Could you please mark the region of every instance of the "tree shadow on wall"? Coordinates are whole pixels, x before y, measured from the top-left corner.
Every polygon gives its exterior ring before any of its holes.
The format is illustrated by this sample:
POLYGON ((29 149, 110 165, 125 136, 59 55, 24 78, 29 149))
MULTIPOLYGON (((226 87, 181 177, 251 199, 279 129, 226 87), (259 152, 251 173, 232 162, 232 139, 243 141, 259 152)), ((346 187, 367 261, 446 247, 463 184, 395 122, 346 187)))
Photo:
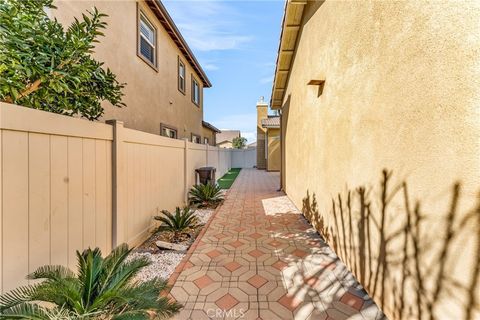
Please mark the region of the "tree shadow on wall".
POLYGON ((468 212, 459 212, 459 203, 461 195, 461 183, 456 183, 451 187, 449 205, 444 212, 429 214, 422 209, 421 200, 412 201, 406 181, 394 185, 391 181, 392 173, 384 169, 379 189, 362 186, 338 195, 331 201, 331 210, 320 214, 316 197, 308 191, 303 201, 302 211, 307 220, 315 227, 326 242, 330 244, 339 257, 351 270, 358 280, 381 308, 394 319, 444 319, 449 318, 470 320, 480 316, 480 214, 480 197, 477 198, 473 209, 468 212), (459 250, 463 245, 467 251, 459 250))

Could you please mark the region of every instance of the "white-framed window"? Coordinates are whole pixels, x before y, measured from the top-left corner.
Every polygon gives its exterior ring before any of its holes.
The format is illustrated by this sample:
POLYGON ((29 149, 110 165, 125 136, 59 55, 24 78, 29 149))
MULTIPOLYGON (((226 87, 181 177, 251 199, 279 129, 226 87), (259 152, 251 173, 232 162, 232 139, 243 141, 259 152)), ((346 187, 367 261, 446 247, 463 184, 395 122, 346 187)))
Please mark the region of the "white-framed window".
POLYGON ((191 141, 194 143, 200 144, 201 142, 201 137, 198 135, 192 133, 191 136, 191 141))
POLYGON ((156 30, 152 23, 148 19, 143 12, 139 11, 138 26, 138 54, 142 59, 153 67, 156 68, 157 63, 156 58, 156 45, 157 37, 156 30))
POLYGON ((200 106, 200 87, 198 81, 192 76, 192 101, 198 106, 200 106))
POLYGON ((173 128, 163 124, 161 124, 161 135, 167 137, 175 139, 177 138, 177 130, 173 128))
POLYGON ((186 71, 185 64, 180 60, 180 56, 178 59, 178 90, 183 93, 185 94, 185 87, 186 71))
POLYGON ((208 145, 209 143, 209 139, 206 137, 204 137, 204 144, 208 145))

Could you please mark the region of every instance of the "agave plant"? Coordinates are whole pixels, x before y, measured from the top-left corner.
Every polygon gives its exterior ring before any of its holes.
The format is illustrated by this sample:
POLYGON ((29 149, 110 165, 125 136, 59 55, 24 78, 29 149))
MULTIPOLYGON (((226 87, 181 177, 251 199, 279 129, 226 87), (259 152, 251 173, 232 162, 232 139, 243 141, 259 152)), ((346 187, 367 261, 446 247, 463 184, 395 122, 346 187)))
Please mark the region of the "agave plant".
POLYGON ((48 266, 40 267, 26 278, 33 280, 44 280, 35 284, 21 287, 0 296, 0 319, 106 319, 110 320, 133 319, 157 319, 169 317, 178 312, 181 306, 160 295, 167 287, 165 281, 158 278, 143 282, 134 281, 134 278, 142 268, 150 264, 149 260, 145 258, 126 260, 130 252, 127 245, 123 244, 118 247, 104 259, 99 249, 88 249, 81 253, 77 251, 78 269, 76 273, 63 266, 48 266))
POLYGON ((193 210, 188 207, 184 207, 183 210, 176 206, 175 214, 173 214, 167 210, 162 210, 163 216, 155 216, 154 219, 163 222, 158 229, 158 231, 168 231, 173 233, 173 238, 172 240, 176 241, 180 239, 182 235, 189 234, 188 232, 189 230, 197 228, 199 225, 198 219, 195 215, 193 210))
POLYGON ((189 193, 190 202, 194 204, 205 207, 206 206, 215 206, 223 200, 223 193, 221 188, 217 185, 206 183, 208 184, 204 184, 194 185, 191 189, 189 193))

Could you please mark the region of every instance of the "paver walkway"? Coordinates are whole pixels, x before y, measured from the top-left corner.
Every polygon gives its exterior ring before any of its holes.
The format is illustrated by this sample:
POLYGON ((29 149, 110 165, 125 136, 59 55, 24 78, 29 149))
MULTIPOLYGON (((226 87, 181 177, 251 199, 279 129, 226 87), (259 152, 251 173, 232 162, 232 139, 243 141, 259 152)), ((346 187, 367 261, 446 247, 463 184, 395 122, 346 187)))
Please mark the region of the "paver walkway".
POLYGON ((279 184, 279 174, 252 169, 243 169, 228 194, 224 203, 217 213, 180 273, 171 291, 173 297, 185 307, 175 319, 268 319, 382 319, 383 315, 354 278, 283 193, 275 191, 279 184))

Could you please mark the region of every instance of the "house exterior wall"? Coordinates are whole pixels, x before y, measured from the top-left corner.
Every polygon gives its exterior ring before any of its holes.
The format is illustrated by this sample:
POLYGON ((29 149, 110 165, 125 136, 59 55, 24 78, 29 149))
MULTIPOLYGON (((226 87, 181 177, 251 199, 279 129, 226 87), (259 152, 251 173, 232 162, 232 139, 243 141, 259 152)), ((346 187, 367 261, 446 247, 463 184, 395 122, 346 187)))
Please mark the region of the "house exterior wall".
POLYGON ((480 4, 476 2, 362 2, 325 1, 307 3, 283 102, 282 119, 284 148, 282 180, 286 193, 314 224, 390 319, 418 319, 432 313, 439 319, 472 319, 480 317, 478 309, 472 311, 472 300, 479 302, 478 265, 480 221, 472 216, 461 228, 448 228, 467 218, 477 205, 480 176, 480 59, 480 4), (318 96, 318 87, 305 85, 312 79, 326 80, 322 95, 318 96), (388 179, 386 194, 380 180, 388 179), (444 289, 451 284, 455 297, 444 289), (393 174, 381 176, 384 168, 393 174), (450 239, 448 229, 456 236, 450 239), (445 270, 452 281, 446 279, 445 270))
POLYGON ((280 151, 280 129, 274 128, 268 128, 267 131, 268 142, 267 163, 267 171, 279 171, 281 166, 280 159, 281 156, 280 151))
POLYGON ((224 142, 218 144, 217 147, 221 148, 225 148, 232 149, 233 147, 232 142, 228 141, 224 141, 224 142))
POLYGON ((208 138, 208 144, 212 146, 215 146, 216 144, 216 132, 208 128, 204 127, 202 127, 202 143, 204 143, 204 138, 208 138))
POLYGON ((192 102, 191 94, 192 88, 191 81, 192 73, 203 91, 203 86, 198 75, 182 54, 174 42, 152 12, 143 1, 138 1, 138 6, 144 13, 157 30, 157 50, 158 72, 152 68, 137 55, 137 2, 132 0, 126 1, 57 1, 53 3, 59 8, 50 12, 66 27, 70 25, 74 17, 81 17, 81 14, 95 6, 101 12, 109 15, 104 19, 108 24, 105 34, 96 45, 94 57, 102 62, 116 74, 119 81, 126 83, 124 101, 128 106, 120 109, 114 107, 108 102, 103 103, 105 113, 101 120, 116 119, 124 122, 126 127, 160 135, 160 124, 162 123, 177 130, 178 138, 190 138, 192 133, 201 135, 202 131, 203 105, 201 93, 201 102, 199 107, 192 102), (184 63, 186 68, 185 95, 178 90, 178 61, 179 57, 184 63))
POLYGON ((265 142, 266 138, 266 133, 267 129, 262 127, 261 120, 267 118, 268 110, 268 105, 265 103, 260 103, 260 101, 257 105, 257 152, 256 163, 257 169, 266 169, 267 165, 266 158, 265 142))

